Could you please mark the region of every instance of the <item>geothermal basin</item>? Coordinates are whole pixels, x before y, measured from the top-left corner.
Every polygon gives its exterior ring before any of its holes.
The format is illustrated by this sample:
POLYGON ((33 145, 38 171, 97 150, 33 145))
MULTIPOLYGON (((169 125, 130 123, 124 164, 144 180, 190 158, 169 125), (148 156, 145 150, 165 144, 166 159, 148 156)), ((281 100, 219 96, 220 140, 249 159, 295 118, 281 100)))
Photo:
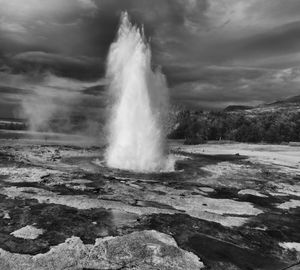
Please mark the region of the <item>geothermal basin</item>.
POLYGON ((51 142, 44 143, 19 139, 11 147, 11 140, 2 139, 0 149, 0 198, 1 202, 0 237, 0 269, 7 269, 54 269, 64 269, 71 265, 84 269, 135 269, 180 269, 201 269, 206 266, 215 269, 282 269, 296 263, 299 257, 299 203, 300 147, 238 144, 186 146, 178 142, 168 142, 170 151, 181 158, 176 162, 176 171, 168 173, 139 173, 107 167, 105 163, 105 148, 78 144, 51 142), (102 165, 94 164, 102 161, 102 165))

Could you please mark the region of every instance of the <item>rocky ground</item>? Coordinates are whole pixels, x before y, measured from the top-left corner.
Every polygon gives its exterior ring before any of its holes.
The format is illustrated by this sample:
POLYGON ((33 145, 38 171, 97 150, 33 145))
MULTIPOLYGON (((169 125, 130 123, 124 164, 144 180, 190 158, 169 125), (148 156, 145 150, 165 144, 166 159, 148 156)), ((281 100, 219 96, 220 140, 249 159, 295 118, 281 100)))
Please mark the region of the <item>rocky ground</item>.
POLYGON ((300 176, 300 147, 240 144, 185 146, 174 142, 169 145, 177 159, 175 172, 151 174, 139 174, 109 169, 103 163, 103 148, 68 145, 66 141, 62 144, 46 142, 23 142, 19 140, 1 140, 0 145, 0 269, 6 270, 67 269, 198 269, 228 270, 245 269, 293 270, 300 269, 300 176))

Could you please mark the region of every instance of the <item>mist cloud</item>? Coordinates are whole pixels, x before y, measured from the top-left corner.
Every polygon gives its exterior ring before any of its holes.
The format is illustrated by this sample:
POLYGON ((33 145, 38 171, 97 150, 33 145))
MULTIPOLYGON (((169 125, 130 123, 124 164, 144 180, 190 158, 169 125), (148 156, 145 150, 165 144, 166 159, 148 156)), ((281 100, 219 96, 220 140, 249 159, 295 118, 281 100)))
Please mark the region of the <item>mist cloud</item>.
POLYGON ((10 117, 26 119, 31 130, 36 131, 45 131, 75 133, 93 136, 98 135, 103 124, 105 102, 106 98, 103 91, 97 91, 98 88, 105 85, 105 81, 98 80, 91 82, 87 82, 71 79, 56 76, 50 73, 36 74, 35 78, 31 75, 27 75, 0 73, 0 77, 2 80, 2 85, 0 88, 0 99, 2 104, 1 108, 10 108, 3 117, 10 117), (93 96, 88 93, 90 88, 94 89, 93 96), (98 92, 96 96, 94 92, 98 92))

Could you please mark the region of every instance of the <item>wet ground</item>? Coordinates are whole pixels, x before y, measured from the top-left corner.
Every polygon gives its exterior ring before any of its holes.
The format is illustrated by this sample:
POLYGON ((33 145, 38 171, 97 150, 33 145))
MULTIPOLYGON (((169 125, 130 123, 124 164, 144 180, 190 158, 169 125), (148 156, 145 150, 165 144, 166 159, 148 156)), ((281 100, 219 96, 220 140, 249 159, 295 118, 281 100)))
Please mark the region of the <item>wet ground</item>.
POLYGON ((207 145, 193 147, 172 143, 171 150, 177 159, 176 171, 167 173, 141 174, 107 168, 103 161, 103 147, 86 147, 63 144, 27 143, 17 140, 2 140, 0 148, 0 269, 9 269, 211 269, 216 270, 249 269, 300 269, 300 221, 300 147, 281 146, 207 145))

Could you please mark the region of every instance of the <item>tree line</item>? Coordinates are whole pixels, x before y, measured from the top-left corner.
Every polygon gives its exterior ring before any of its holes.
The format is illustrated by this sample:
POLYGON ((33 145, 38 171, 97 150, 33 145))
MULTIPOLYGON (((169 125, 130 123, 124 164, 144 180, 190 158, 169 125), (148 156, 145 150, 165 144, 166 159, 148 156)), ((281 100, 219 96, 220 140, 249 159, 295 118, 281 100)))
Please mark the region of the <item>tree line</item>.
POLYGON ((176 119, 176 123, 169 135, 169 139, 184 139, 186 144, 192 144, 203 143, 209 140, 231 140, 241 142, 249 142, 253 143, 262 142, 272 143, 293 142, 300 142, 300 111, 294 111, 288 110, 284 111, 280 110, 276 111, 269 111, 257 114, 242 111, 232 112, 220 111, 222 112, 204 112, 202 111, 192 112, 188 110, 177 112, 176 119))

